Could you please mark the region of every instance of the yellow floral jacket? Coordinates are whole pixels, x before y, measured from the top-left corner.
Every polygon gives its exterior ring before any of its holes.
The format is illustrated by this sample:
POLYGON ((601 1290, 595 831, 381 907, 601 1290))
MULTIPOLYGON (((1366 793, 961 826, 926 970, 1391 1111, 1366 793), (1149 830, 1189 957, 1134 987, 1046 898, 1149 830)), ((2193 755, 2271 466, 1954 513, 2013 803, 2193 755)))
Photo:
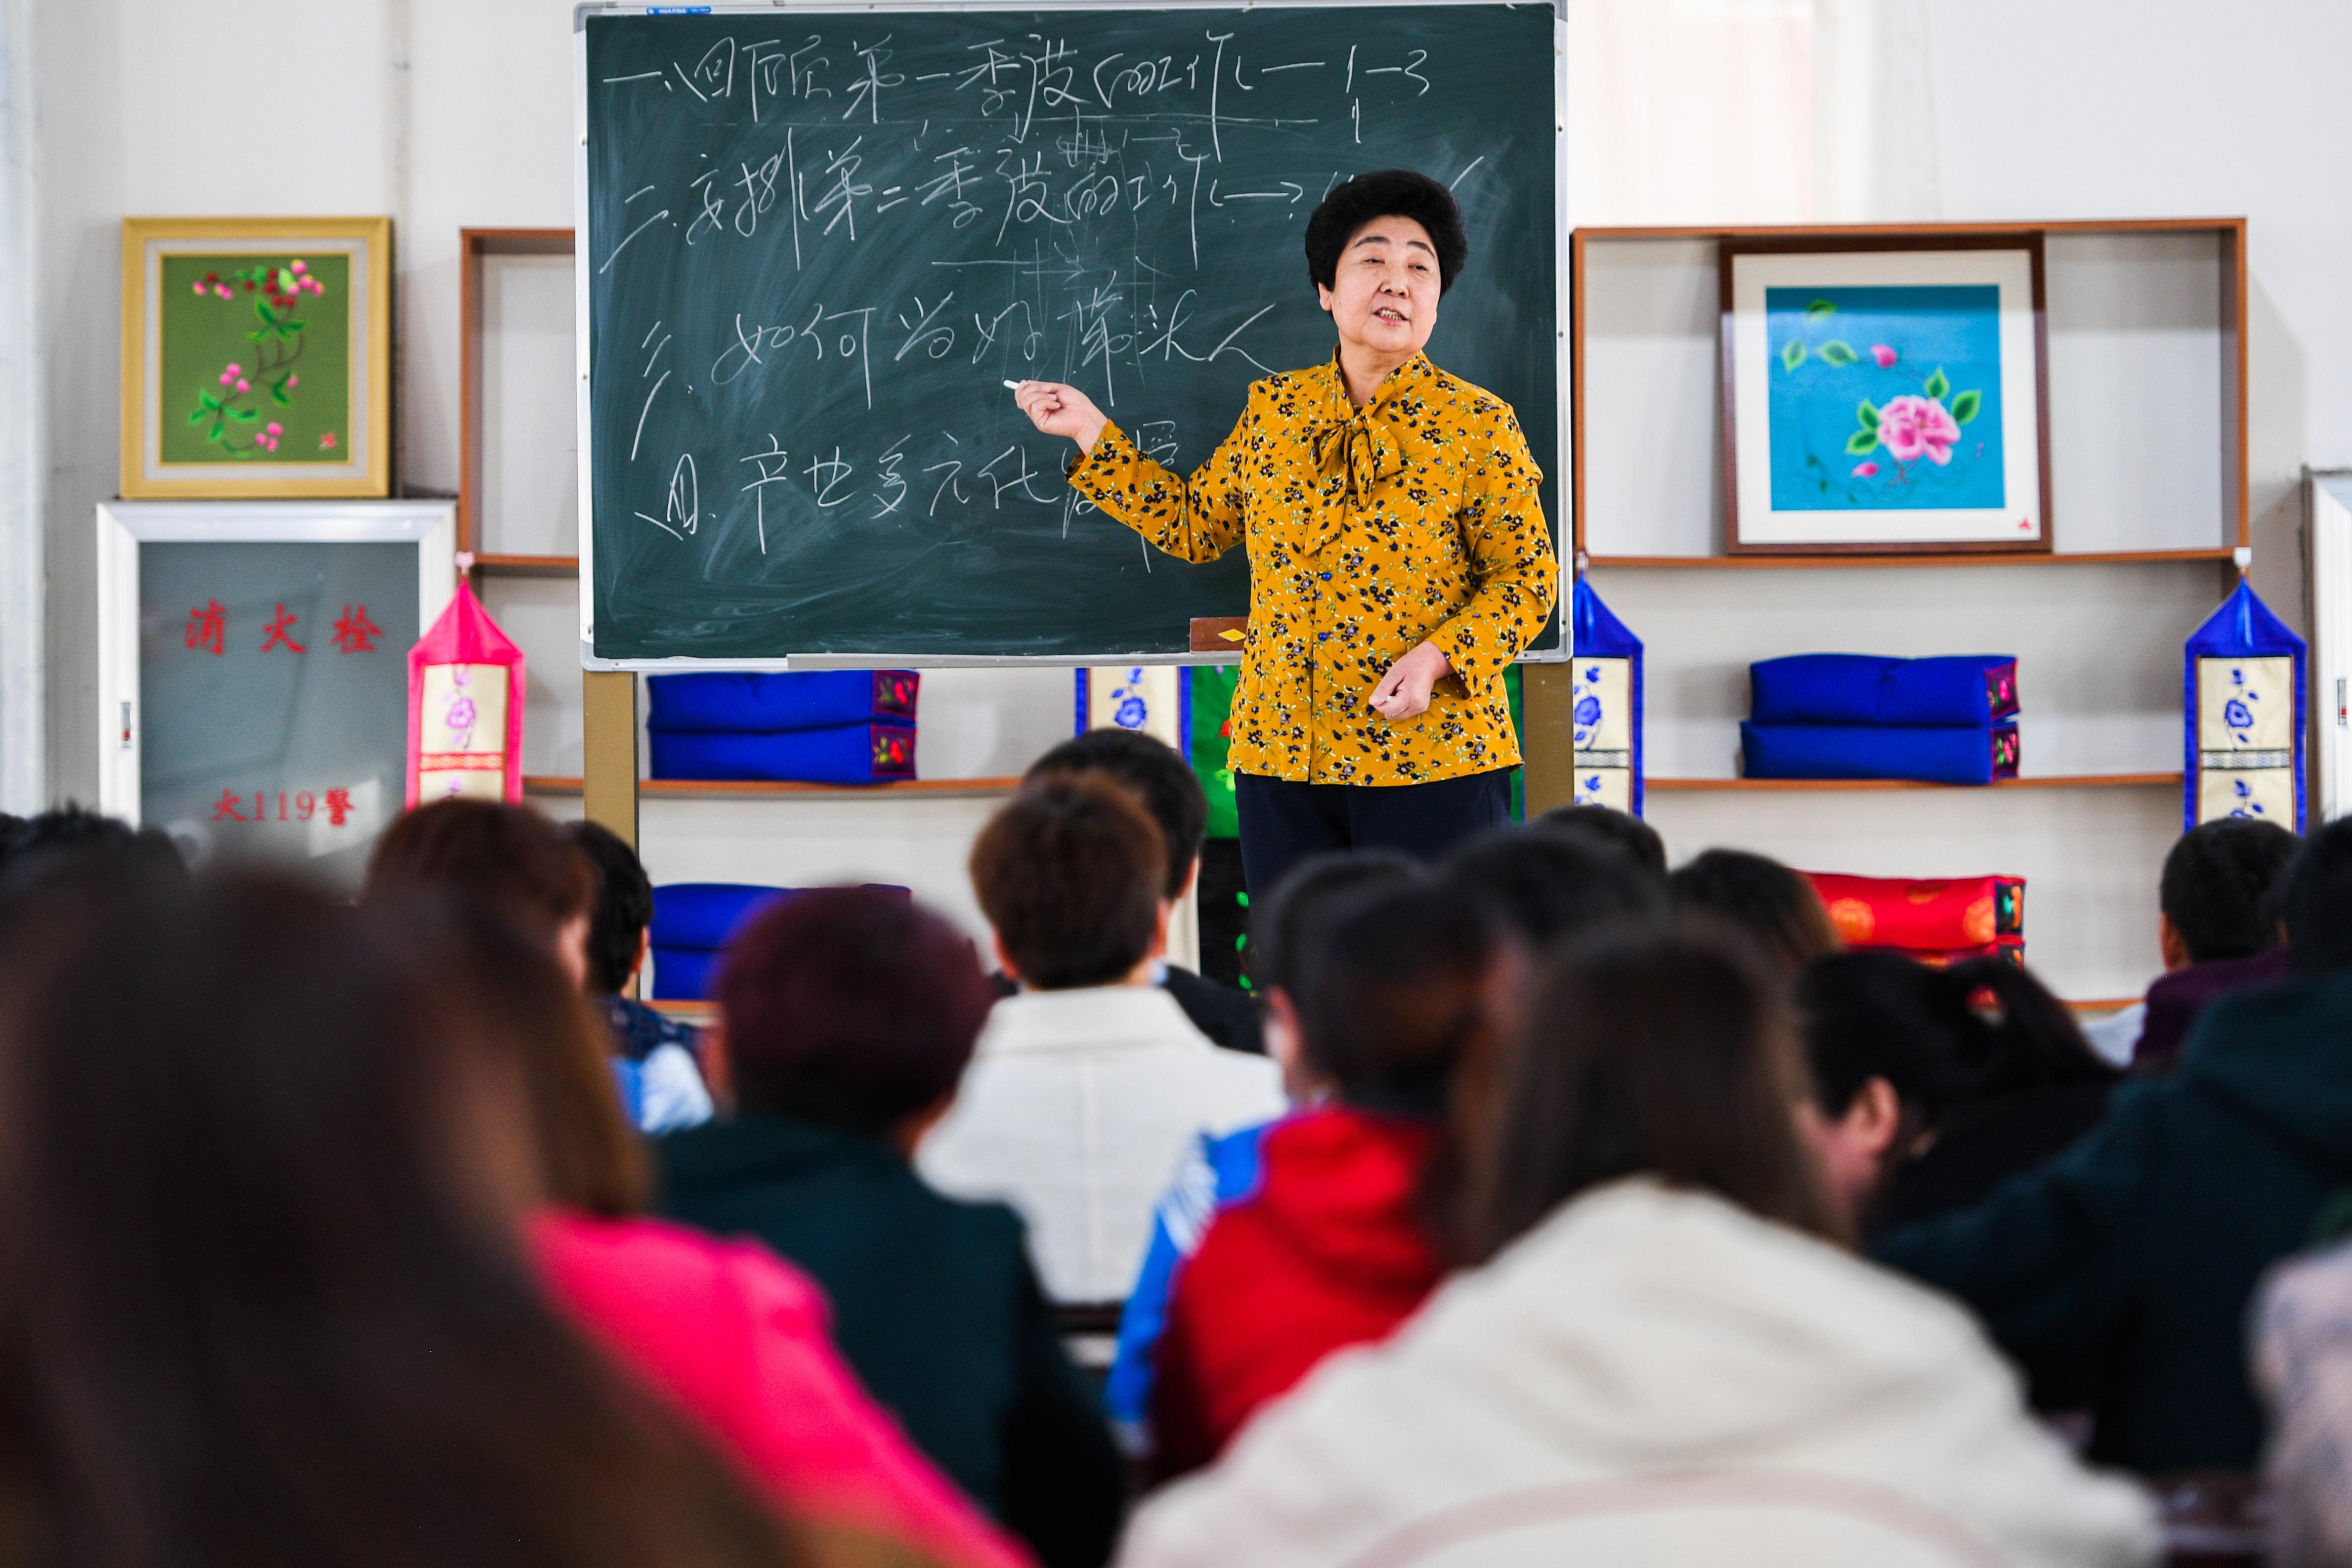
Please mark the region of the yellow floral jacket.
POLYGON ((1391 786, 1449 779, 1520 762, 1500 674, 1543 626, 1557 601, 1558 566, 1538 494, 1540 476, 1507 402, 1440 371, 1419 354, 1391 373, 1360 411, 1350 403, 1335 360, 1252 383, 1241 421, 1188 481, 1145 455, 1112 423, 1067 476, 1079 493, 1160 549, 1192 562, 1210 561, 1246 539, 1251 568, 1251 606, 1231 725, 1230 761, 1235 770, 1300 782, 1391 786), (1365 701, 1392 664, 1425 640, 1436 643, 1453 665, 1421 716, 1393 724, 1365 701))

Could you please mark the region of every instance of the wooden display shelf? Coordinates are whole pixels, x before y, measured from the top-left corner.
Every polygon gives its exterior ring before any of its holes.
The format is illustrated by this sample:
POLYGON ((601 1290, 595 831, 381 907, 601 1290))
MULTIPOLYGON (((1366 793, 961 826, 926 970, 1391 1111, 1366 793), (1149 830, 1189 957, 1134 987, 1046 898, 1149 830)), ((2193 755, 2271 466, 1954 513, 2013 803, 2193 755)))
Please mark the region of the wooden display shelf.
POLYGON ((574 556, 477 553, 471 570, 476 575, 541 578, 575 577, 578 572, 578 558, 574 556))
MULTIPOLYGON (((483 434, 484 383, 483 350, 484 317, 483 261, 489 256, 574 255, 574 234, 571 228, 462 228, 460 232, 460 463, 457 539, 459 551, 473 550, 482 535, 481 499, 485 455, 483 434)), ((567 558, 477 555, 478 570, 489 561, 554 560, 567 558)), ((508 575, 559 575, 554 570, 509 570, 508 575)))
POLYGON ((2069 553, 1927 553, 1879 555, 1843 554, 1800 556, 1589 556, 1583 559, 1586 569, 1751 570, 1819 570, 1823 569, 2203 563, 2231 563, 2235 551, 2227 546, 2208 549, 2069 553))
POLYGON ((717 1011, 717 1005, 708 1000, 684 999, 648 999, 646 1004, 666 1017, 693 1025, 704 1025, 713 1020, 717 1011))
MULTIPOLYGON (((1021 779, 1007 777, 902 780, 848 786, 789 781, 639 779, 636 791, 641 799, 789 798, 842 800, 875 797, 983 798, 1008 794, 1019 787, 1021 779)), ((526 793, 578 794, 584 789, 583 778, 572 776, 525 776, 526 793)))
POLYGON ((2181 788, 2184 777, 2179 771, 2039 776, 1998 780, 1989 785, 1954 785, 1900 779, 1814 779, 1645 778, 1645 789, 1671 791, 1830 792, 1921 789, 1966 790, 1993 789, 2181 788))

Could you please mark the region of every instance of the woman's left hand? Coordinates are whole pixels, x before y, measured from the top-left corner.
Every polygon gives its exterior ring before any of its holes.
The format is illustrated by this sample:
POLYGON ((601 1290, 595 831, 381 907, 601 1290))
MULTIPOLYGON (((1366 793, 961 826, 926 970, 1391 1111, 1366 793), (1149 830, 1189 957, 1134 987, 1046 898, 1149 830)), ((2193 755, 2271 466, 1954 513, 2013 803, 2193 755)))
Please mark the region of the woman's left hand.
POLYGON ((1433 643, 1425 641, 1396 662, 1372 690, 1367 705, 1393 723, 1416 717, 1428 707, 1434 683, 1453 672, 1447 655, 1433 643))

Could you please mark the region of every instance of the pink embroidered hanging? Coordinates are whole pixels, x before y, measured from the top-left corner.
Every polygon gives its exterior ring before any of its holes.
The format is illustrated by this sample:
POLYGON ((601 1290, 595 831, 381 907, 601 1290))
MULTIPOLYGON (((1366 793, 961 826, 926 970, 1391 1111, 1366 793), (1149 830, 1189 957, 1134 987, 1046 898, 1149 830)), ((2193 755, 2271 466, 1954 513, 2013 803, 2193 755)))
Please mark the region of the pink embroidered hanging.
POLYGON ((459 796, 520 802, 522 794, 521 749, 525 692, 525 657, 521 649, 499 628, 461 575, 453 601, 409 653, 409 695, 406 806, 459 796))

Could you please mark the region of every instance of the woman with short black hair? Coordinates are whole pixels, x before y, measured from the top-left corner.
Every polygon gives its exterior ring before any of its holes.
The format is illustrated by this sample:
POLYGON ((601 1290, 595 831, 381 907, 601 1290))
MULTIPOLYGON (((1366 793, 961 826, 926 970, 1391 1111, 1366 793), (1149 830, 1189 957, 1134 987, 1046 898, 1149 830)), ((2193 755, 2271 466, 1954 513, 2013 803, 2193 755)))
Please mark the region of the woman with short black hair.
POLYGON ((1022 382, 1015 399, 1041 431, 1074 439, 1084 454, 1068 476, 1079 493, 1162 550, 1198 563, 1246 545, 1253 598, 1229 734, 1245 878, 1263 893, 1306 855, 1328 850, 1389 846, 1428 857, 1509 818, 1508 772, 1521 758, 1500 676, 1545 623, 1558 598, 1557 564, 1537 492, 1541 477, 1507 402, 1435 367, 1424 353, 1440 303, 1469 256, 1460 211, 1446 188, 1416 172, 1390 170, 1360 175, 1332 189, 1310 217, 1304 240, 1308 276, 1339 340, 1330 361, 1254 382, 1235 428, 1189 480, 1146 455, 1080 390, 1060 382, 1022 382))

